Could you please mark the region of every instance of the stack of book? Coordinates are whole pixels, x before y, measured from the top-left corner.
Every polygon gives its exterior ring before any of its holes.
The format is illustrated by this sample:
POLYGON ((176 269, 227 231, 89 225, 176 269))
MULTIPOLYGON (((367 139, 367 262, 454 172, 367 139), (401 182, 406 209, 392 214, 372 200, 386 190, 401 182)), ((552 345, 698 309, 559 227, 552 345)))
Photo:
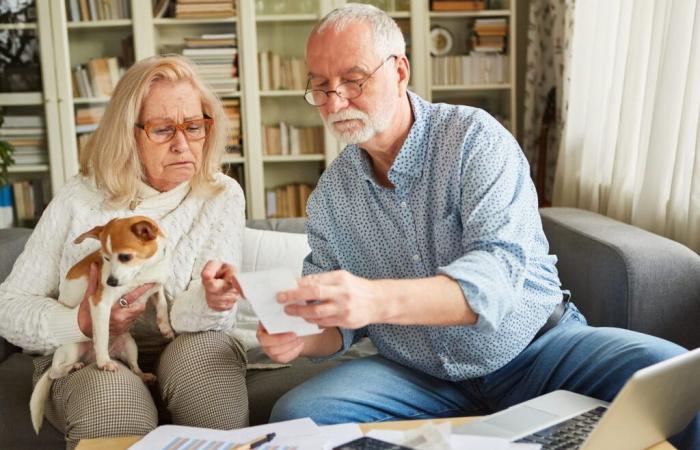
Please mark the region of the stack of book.
POLYGON ((87 21, 106 20, 127 19, 131 17, 130 8, 130 0, 66 0, 66 9, 69 20, 74 22, 87 21))
POLYGON ((294 183, 266 190, 266 214, 267 218, 306 217, 306 204, 310 195, 314 188, 312 185, 294 183))
POLYGON ((234 0, 176 0, 175 11, 175 18, 181 19, 223 18, 235 16, 236 12, 234 0))
POLYGON ((307 71, 305 62, 302 58, 288 57, 283 57, 278 54, 267 51, 263 51, 258 54, 259 64, 260 90, 302 90, 306 87, 307 77, 307 71))
POLYGON ((87 64, 82 64, 75 66, 72 72, 73 93, 74 97, 81 97, 85 98, 94 97, 107 97, 111 95, 122 74, 124 73, 124 68, 120 66, 117 57, 106 57, 104 58, 93 58, 89 60, 87 64))
POLYGON ((105 106, 92 106, 90 107, 80 107, 76 109, 76 117, 75 121, 76 125, 76 133, 80 134, 93 132, 97 127, 105 111, 105 106))
POLYGON ((436 11, 469 11, 482 10, 486 8, 486 0, 431 0, 431 10, 436 11))
POLYGON ((48 191, 48 183, 43 179, 38 178, 36 179, 13 182, 12 185, 14 208, 17 226, 34 226, 46 206, 46 202, 50 195, 48 191))
POLYGON ((469 55, 433 56, 431 69, 432 73, 432 81, 434 85, 467 85, 490 84, 506 84, 509 79, 509 59, 507 55, 494 53, 473 52, 469 55))
POLYGON ((471 39, 471 46, 473 51, 480 52, 503 53, 506 49, 506 38, 508 30, 507 22, 505 18, 481 18, 475 20, 474 24, 473 33, 471 39))
POLYGON ((299 127, 290 125, 285 122, 281 122, 277 125, 263 125, 263 155, 289 155, 324 154, 323 130, 323 126, 299 127))
POLYGON ((49 162, 46 144, 44 118, 40 115, 8 115, 4 116, 2 128, 0 128, 0 139, 6 141, 15 148, 12 156, 15 162, 15 166, 19 167, 23 166, 47 164, 49 162))
POLYGON ((230 132, 226 146, 227 153, 231 155, 242 156, 241 135, 241 124, 240 101, 237 99, 224 99, 222 102, 225 112, 229 122, 230 132))
POLYGON ((217 91, 237 91, 239 84, 237 69, 237 41, 235 32, 224 34, 204 34, 198 37, 185 37, 182 54, 196 64, 201 78, 217 91))
POLYGON ((76 109, 76 119, 75 117, 78 150, 78 154, 81 155, 84 149, 98 125, 101 119, 104 114, 105 108, 104 106, 94 106, 90 107, 82 107, 76 109))

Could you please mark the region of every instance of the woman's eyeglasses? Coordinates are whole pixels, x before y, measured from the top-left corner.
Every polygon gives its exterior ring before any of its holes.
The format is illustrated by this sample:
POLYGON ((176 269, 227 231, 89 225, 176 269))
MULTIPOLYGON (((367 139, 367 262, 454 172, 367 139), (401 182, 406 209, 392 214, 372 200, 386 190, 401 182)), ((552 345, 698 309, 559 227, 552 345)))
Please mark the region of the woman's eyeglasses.
POLYGON ((148 138, 154 143, 161 144, 169 142, 175 137, 177 130, 181 131, 188 141, 198 141, 204 139, 208 134, 214 121, 211 117, 205 115, 204 118, 189 120, 179 124, 169 120, 164 120, 148 121, 144 124, 136 123, 135 126, 145 131, 148 138))

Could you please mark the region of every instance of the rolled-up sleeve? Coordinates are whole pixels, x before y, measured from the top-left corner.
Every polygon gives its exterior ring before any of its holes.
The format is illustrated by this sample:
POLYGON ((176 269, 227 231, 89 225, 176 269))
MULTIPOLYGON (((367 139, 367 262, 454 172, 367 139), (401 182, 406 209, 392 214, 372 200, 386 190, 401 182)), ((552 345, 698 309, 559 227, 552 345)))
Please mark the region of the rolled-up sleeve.
MULTIPOLYGON (((326 236, 330 223, 326 213, 329 209, 325 209, 320 205, 323 201, 316 192, 310 198, 307 205, 309 212, 306 227, 307 234, 311 251, 305 258, 303 266, 303 276, 308 275, 336 270, 340 269, 340 265, 336 257, 326 236)), ((342 348, 337 352, 324 357, 311 358, 314 362, 320 362, 340 356, 346 352, 356 342, 365 334, 358 333, 358 330, 339 328, 342 338, 342 348)))
POLYGON ((509 133, 492 118, 484 114, 483 121, 465 136, 464 147, 469 149, 462 162, 460 212, 463 233, 461 242, 463 255, 449 264, 438 268, 437 272, 446 275, 458 282, 470 307, 479 316, 474 328, 489 332, 497 331, 504 317, 513 309, 514 302, 521 296, 529 252, 529 239, 523 239, 532 225, 539 222, 536 197, 529 182, 529 167, 518 145, 509 133))

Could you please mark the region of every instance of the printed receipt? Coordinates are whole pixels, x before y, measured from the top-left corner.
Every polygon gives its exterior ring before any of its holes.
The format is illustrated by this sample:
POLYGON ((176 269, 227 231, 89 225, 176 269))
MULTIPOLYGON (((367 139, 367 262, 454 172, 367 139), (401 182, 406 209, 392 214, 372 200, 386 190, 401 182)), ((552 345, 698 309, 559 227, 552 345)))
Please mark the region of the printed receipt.
POLYGON ((243 297, 248 300, 259 319, 270 334, 293 332, 300 336, 317 334, 322 331, 317 325, 310 323, 299 317, 287 315, 284 310, 284 305, 277 302, 276 297, 277 292, 293 289, 297 287, 297 281, 292 271, 285 268, 277 268, 263 271, 235 274, 242 291, 243 297))

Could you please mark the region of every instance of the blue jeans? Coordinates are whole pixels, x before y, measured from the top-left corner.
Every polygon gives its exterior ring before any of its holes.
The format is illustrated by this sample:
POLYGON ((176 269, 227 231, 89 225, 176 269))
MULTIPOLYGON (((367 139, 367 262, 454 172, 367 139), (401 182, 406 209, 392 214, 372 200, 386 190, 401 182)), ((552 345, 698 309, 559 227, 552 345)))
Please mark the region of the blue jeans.
MULTIPOLYGON (((270 420, 277 421, 308 417, 321 424, 381 422, 395 420, 436 418, 490 414, 543 394, 559 389, 568 390, 610 402, 633 373, 642 368, 685 352, 684 348, 659 338, 623 329, 589 327, 580 312, 571 303, 559 324, 531 344, 509 363, 487 376, 455 382, 439 379, 376 355, 350 361, 320 374, 293 389, 278 400, 273 409, 270 420)), ((671 441, 679 448, 700 448, 700 413, 684 431, 671 441)))

